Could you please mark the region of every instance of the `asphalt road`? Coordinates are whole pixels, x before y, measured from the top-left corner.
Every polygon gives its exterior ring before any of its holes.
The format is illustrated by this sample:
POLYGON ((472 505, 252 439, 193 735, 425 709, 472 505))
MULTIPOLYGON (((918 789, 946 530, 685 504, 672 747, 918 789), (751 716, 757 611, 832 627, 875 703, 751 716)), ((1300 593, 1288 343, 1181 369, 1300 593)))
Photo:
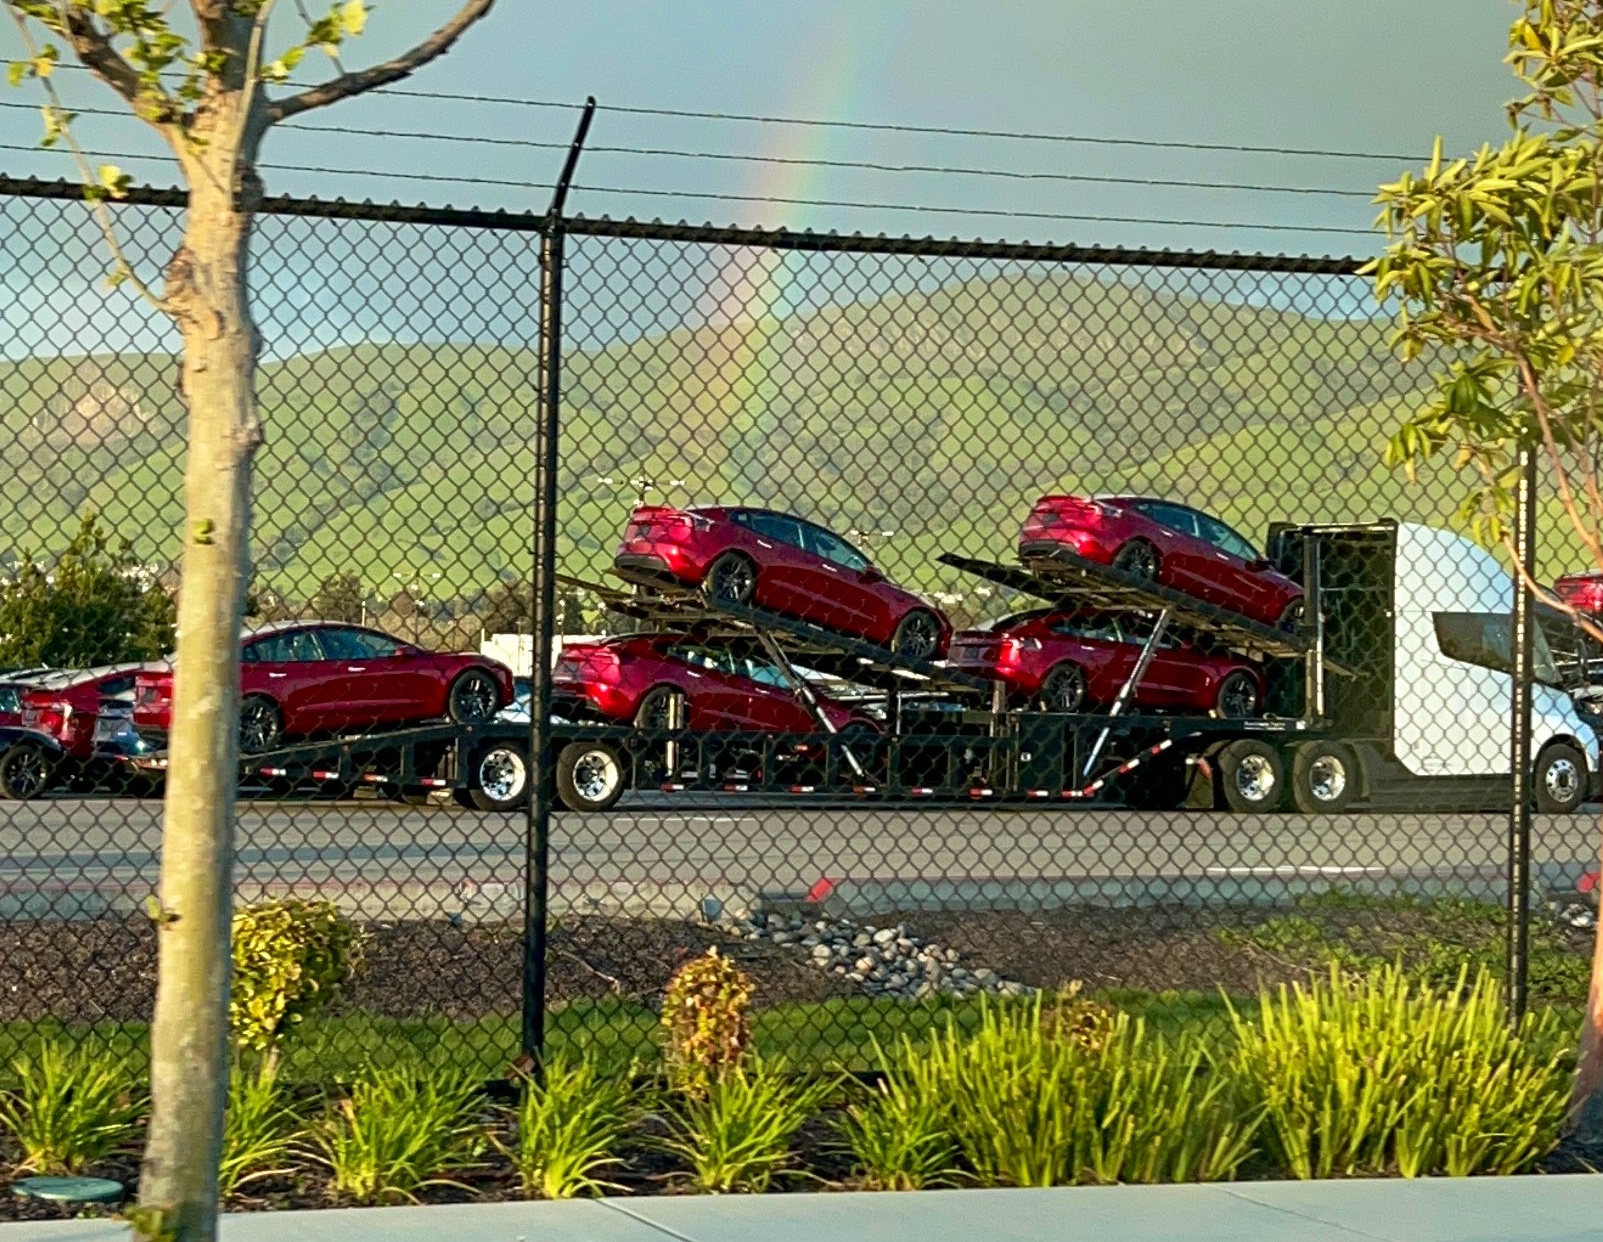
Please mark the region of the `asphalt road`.
MULTIPOLYGON (((917 807, 756 803, 735 797, 683 803, 652 794, 635 798, 604 815, 555 815, 551 843, 552 880, 557 908, 683 912, 705 897, 742 902, 759 892, 799 894, 827 877, 861 906, 908 900, 1011 903, 1021 891, 1046 901, 1067 892, 1100 900, 1266 898, 1314 883, 1367 885, 1416 884, 1491 895, 1505 870, 1506 817, 1493 814, 1355 813, 1334 817, 996 806, 917 807)), ((242 893, 311 889, 346 895, 375 915, 515 909, 523 881, 523 817, 474 812, 447 805, 413 808, 377 801, 318 802, 258 801, 240 806, 237 873, 242 893)), ((138 906, 157 877, 161 805, 155 801, 59 798, 30 803, 0 802, 0 916, 58 913, 76 900, 84 912, 138 906)), ((1545 888, 1568 889, 1599 852, 1596 808, 1573 816, 1536 818, 1533 866, 1545 888)))

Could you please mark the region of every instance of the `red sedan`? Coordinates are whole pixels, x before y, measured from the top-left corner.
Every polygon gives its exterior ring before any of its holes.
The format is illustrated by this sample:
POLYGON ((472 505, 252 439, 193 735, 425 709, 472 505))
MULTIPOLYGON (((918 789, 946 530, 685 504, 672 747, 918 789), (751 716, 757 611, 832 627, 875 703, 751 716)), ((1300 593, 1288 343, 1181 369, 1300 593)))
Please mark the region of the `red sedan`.
MULTIPOLYGON (((486 723, 513 700, 512 670, 480 655, 433 653, 368 628, 314 621, 269 624, 248 632, 242 639, 240 748, 247 755, 272 750, 288 739, 448 718, 459 723, 486 723)), ((168 663, 138 673, 133 722, 142 736, 163 745, 170 725, 173 672, 168 663)))
POLYGON ((614 566, 626 577, 647 583, 668 580, 702 587, 719 602, 764 608, 921 659, 940 659, 951 637, 951 627, 943 615, 915 595, 889 582, 858 549, 820 526, 790 515, 755 508, 637 506, 615 555, 614 566))
POLYGON ((1590 571, 1562 576, 1554 583, 1554 595, 1580 612, 1597 614, 1603 612, 1603 572, 1590 571))
MULTIPOLYGON (((1032 704, 1045 711, 1072 713, 1112 703, 1134 669, 1146 634, 1129 621, 1106 613, 1041 610, 1013 616, 984 627, 957 633, 951 646, 950 660, 955 667, 1004 682, 1014 702, 1032 704)), ((1256 666, 1228 655, 1212 655, 1165 637, 1133 692, 1131 701, 1139 707, 1213 714, 1227 718, 1247 718, 1259 714, 1266 687, 1256 666)))
POLYGON ((58 671, 32 677, 21 695, 21 726, 56 738, 69 758, 86 763, 93 757, 104 700, 127 694, 134 687, 139 665, 117 665, 88 670, 58 671))
MULTIPOLYGON (((646 728, 667 728, 669 703, 675 691, 684 695, 686 729, 809 733, 821 731, 819 724, 792 692, 781 670, 764 660, 699 642, 682 635, 648 634, 613 638, 600 643, 565 645, 553 673, 554 711, 560 715, 593 715, 646 728)), ((867 728, 878 731, 877 723, 814 691, 834 729, 867 728)))
POLYGON ((1250 541, 1216 518, 1176 503, 1152 498, 1051 495, 1039 499, 1019 534, 1019 556, 1025 562, 1050 557, 1057 549, 1066 548, 1084 559, 1116 568, 1137 578, 1158 583, 1268 625, 1291 628, 1302 614, 1302 588, 1272 568, 1250 541))

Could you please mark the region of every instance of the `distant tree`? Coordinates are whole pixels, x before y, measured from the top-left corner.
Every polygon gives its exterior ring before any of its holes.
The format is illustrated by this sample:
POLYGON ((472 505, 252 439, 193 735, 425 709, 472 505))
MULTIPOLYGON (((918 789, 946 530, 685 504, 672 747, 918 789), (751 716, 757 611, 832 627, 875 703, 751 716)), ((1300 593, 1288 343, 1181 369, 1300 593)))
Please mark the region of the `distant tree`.
POLYGON ((323 580, 311 601, 311 611, 318 619, 356 624, 365 621, 366 611, 365 606, 366 592, 360 576, 352 571, 329 575, 323 580))
POLYGON ((479 612, 483 629, 493 634, 529 633, 532 629, 532 584, 512 581, 503 581, 494 585, 485 593, 479 612))
POLYGON ((95 513, 85 514, 68 546, 52 563, 24 553, 19 559, 14 579, 0 588, 0 664, 81 668, 159 658, 173 649, 175 609, 172 598, 157 584, 158 575, 140 564, 127 541, 102 527, 95 513))

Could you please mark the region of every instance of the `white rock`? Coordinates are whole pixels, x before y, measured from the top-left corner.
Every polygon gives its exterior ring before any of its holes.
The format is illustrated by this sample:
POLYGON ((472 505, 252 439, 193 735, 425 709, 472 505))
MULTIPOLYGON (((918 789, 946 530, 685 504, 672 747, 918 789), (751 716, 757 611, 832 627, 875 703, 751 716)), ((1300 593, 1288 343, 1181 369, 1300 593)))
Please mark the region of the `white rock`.
POLYGON ((811 957, 820 962, 826 963, 832 958, 832 949, 827 945, 821 944, 817 944, 812 947, 811 957))
POLYGON ((776 944, 785 944, 790 943, 794 940, 794 936, 789 931, 777 931, 772 934, 772 941, 776 944))
POLYGON ((872 934, 872 940, 874 944, 882 946, 891 944, 897 941, 898 937, 896 931, 892 929, 882 929, 872 934))

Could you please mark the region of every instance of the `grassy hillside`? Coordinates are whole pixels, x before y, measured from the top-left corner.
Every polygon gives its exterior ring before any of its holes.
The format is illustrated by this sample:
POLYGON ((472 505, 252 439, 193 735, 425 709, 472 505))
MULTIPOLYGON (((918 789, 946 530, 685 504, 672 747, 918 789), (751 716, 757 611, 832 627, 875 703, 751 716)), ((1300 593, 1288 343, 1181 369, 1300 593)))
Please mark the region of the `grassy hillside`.
MULTIPOLYGON (((673 500, 762 502, 804 513, 835 528, 895 531, 869 548, 891 575, 932 590, 972 591, 932 559, 944 549, 1005 555, 1028 503, 1047 489, 1163 492, 1215 512, 1257 537, 1270 520, 1406 517, 1445 524, 1462 485, 1440 470, 1411 485, 1381 466, 1388 431, 1416 404, 1420 372, 1403 372, 1387 351, 1383 324, 1319 318, 1059 273, 981 280, 796 316, 670 330, 567 358, 560 514, 564 568, 599 576, 633 497, 625 479, 645 473, 673 500)), ((292 598, 308 596, 326 575, 353 570, 379 595, 422 577, 434 599, 470 594, 529 565, 536 359, 531 351, 467 344, 371 345, 328 350, 264 364, 259 375, 268 440, 259 460, 256 519, 259 578, 292 598)), ((182 415, 170 357, 130 356, 35 359, 0 365, 0 451, 9 481, 0 500, 0 552, 58 545, 79 507, 95 506, 152 561, 170 558, 181 509, 182 415)), ((1561 565, 1573 562, 1569 541, 1547 540, 1561 565)))

